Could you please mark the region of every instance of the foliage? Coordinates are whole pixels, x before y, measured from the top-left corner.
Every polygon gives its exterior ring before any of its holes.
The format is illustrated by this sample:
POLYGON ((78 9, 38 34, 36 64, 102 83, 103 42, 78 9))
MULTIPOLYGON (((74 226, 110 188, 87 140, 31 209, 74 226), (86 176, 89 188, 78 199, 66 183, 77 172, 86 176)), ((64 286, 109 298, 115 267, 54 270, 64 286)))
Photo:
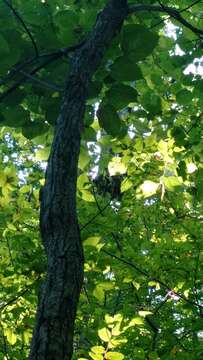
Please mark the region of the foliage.
MULTIPOLYGON (((167 14, 147 11, 130 15, 106 54, 89 88, 79 163, 77 197, 79 219, 85 254, 85 279, 77 315, 74 346, 75 350, 74 359, 86 360, 159 359, 201 359, 203 355, 202 261, 203 253, 203 230, 202 226, 203 194, 202 136, 203 126, 202 103, 203 81, 201 75, 185 70, 194 60, 197 65, 202 53, 202 39, 172 18, 165 21, 167 14), (114 189, 116 175, 119 180, 120 191, 114 189), (106 179, 100 186, 98 179, 106 179)), ((38 224, 40 202, 39 192, 44 182, 44 172, 53 136, 53 129, 60 107, 60 102, 69 65, 69 54, 61 48, 74 46, 83 40, 94 24, 98 12, 105 6, 105 1, 69 0, 31 1, 13 0, 10 8, 5 0, 0 3, 0 75, 1 79, 0 108, 0 242, 0 276, 1 280, 0 299, 0 359, 26 359, 33 327, 38 291, 46 270, 46 260, 39 236, 38 224)), ((188 1, 169 0, 161 4, 180 8, 189 7, 183 13, 186 20, 201 29, 203 24, 200 1, 190 8, 188 1)), ((145 4, 156 4, 153 0, 147 0, 145 4)))

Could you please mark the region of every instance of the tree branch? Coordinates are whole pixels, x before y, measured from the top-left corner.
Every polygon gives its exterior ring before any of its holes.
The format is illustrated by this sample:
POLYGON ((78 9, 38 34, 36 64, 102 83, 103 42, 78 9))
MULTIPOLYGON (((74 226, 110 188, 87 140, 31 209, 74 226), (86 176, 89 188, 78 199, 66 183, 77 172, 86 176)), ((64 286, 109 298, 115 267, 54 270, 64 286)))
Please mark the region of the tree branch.
MULTIPOLYGON (((19 65, 19 66, 16 70, 16 73, 21 72, 24 67, 34 62, 39 59, 47 58, 48 59, 34 69, 25 75, 19 80, 14 83, 13 85, 0 95, 0 102, 10 94, 16 90, 19 86, 25 82, 28 76, 32 76, 48 65, 65 55, 68 55, 69 53, 74 51, 82 47, 85 42, 84 40, 79 43, 75 45, 71 46, 67 48, 61 49, 58 51, 52 53, 42 54, 37 57, 31 59, 26 61, 23 64, 25 65, 19 65)), ((15 70, 13 67, 12 70, 12 75, 14 74, 15 70)), ((7 79, 9 80, 10 75, 11 74, 7 75, 7 79)), ((3 79, 2 82, 4 81, 3 79)))
POLYGON ((182 294, 173 290, 165 283, 161 280, 155 277, 151 277, 149 273, 146 271, 138 267, 133 263, 132 262, 119 257, 114 254, 110 253, 110 252, 103 249, 100 250, 105 253, 111 257, 133 268, 138 272, 148 278, 152 281, 154 281, 158 283, 162 286, 170 293, 174 295, 188 303, 195 306, 199 309, 203 309, 203 305, 201 305, 187 298, 182 294))
POLYGON ((131 14, 144 11, 157 12, 161 12, 169 14, 170 16, 171 17, 175 19, 183 25, 189 29, 194 33, 202 37, 203 35, 203 30, 199 29, 195 27, 182 17, 180 13, 182 11, 179 11, 173 8, 163 5, 156 5, 140 4, 137 4, 129 6, 129 14, 131 14))
POLYGON ((37 45, 33 36, 31 32, 30 31, 22 18, 14 8, 7 0, 3 0, 3 1, 11 10, 15 16, 22 25, 22 26, 29 37, 33 45, 35 52, 37 58, 39 54, 39 53, 37 45))
POLYGON ((27 80, 28 75, 31 76, 32 76, 46 66, 54 61, 56 61, 61 55, 58 54, 58 55, 53 56, 50 60, 50 58, 48 59, 44 62, 31 71, 29 74, 24 75, 21 79, 17 81, 9 88, 3 93, 0 96, 0 102, 9 95, 13 92, 22 84, 27 80))
POLYGON ((38 84, 44 87, 49 88, 56 91, 61 92, 63 92, 63 88, 60 87, 55 84, 52 83, 47 81, 41 80, 29 74, 22 70, 19 71, 19 72, 24 75, 27 79, 29 79, 33 82, 38 84))

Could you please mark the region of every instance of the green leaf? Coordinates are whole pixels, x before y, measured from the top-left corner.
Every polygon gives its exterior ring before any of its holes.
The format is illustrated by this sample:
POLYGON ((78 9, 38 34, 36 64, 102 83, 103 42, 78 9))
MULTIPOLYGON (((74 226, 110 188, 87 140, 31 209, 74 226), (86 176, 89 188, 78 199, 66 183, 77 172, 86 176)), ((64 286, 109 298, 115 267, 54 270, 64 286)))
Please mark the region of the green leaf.
POLYGON ((84 201, 91 202, 95 202, 95 199, 93 195, 89 190, 85 189, 84 188, 81 192, 81 197, 84 201))
POLYGON ((92 352, 89 352, 90 357, 94 360, 103 360, 103 355, 101 354, 96 354, 92 352))
POLYGON ((122 48, 124 52, 125 53, 129 55, 134 59, 132 60, 139 61, 145 59, 147 56, 151 54, 153 50, 156 46, 159 38, 157 34, 151 31, 146 27, 142 25, 138 24, 129 24, 125 26, 124 26, 122 34, 122 48))
POLYGON ((125 165, 122 161, 122 158, 118 157, 114 157, 109 163, 108 165, 108 169, 110 176, 120 175, 121 174, 125 174, 127 170, 126 166, 125 165))
POLYGON ((176 94, 176 101, 181 105, 188 105, 188 107, 191 103, 192 99, 192 93, 189 91, 185 89, 184 89, 180 91, 176 94))
POLYGON ((103 303, 103 302, 105 298, 105 292, 103 288, 104 287, 102 287, 98 285, 97 285, 93 291, 93 293, 92 293, 95 298, 100 302, 103 303))
POLYGON ((125 85, 121 84, 115 84, 117 85, 113 85, 107 92, 106 95, 108 99, 108 100, 117 110, 121 109, 125 107, 130 103, 133 103, 137 101, 137 98, 138 94, 136 90, 130 86, 125 85))
POLYGON ((5 119, 4 125, 13 127, 17 128, 29 124, 30 120, 30 116, 29 111, 26 110, 20 106, 16 107, 8 107, 3 110, 3 114, 5 119))
POLYGON ((78 15, 76 12, 69 10, 62 10, 57 13, 54 17, 54 23, 57 25, 58 29, 58 33, 57 35, 60 41, 61 41, 61 45, 65 46, 69 45, 69 46, 77 42, 76 32, 75 31, 78 25, 78 19, 79 21, 78 15))
POLYGON ((161 99, 158 95, 154 94, 151 90, 151 92, 147 92, 142 96, 141 101, 142 106, 149 112, 150 116, 152 116, 156 115, 161 114, 162 110, 162 106, 161 99))
POLYGON ((0 56, 4 57, 4 56, 8 55, 10 51, 9 46, 5 38, 1 35, 0 36, 0 56))
POLYGON ((121 184, 121 191, 122 193, 129 190, 133 185, 132 181, 129 179, 127 178, 123 180, 121 184))
POLYGON ((124 355, 122 353, 116 352, 107 352, 105 356, 107 358, 105 359, 112 360, 122 360, 124 359, 124 355))
POLYGON ((120 323, 117 323, 112 329, 112 336, 119 336, 122 332, 120 329, 120 323))
POLYGON ((70 10, 64 10, 57 12, 55 16, 54 17, 54 21, 56 25, 60 28, 60 27, 64 28, 68 28, 70 29, 75 27, 77 23, 78 17, 76 13, 70 10))
POLYGON ((11 328, 8 328, 4 330, 5 335, 9 344, 12 345, 14 345, 15 344, 17 340, 17 336, 13 331, 11 328))
POLYGON ((141 70, 134 60, 135 59, 128 58, 127 56, 123 56, 118 58, 117 58, 111 67, 111 76, 115 79, 119 81, 133 81, 138 80, 143 78, 143 76, 141 70))
POLYGON ((29 0, 29 2, 23 2, 23 6, 22 11, 23 20, 29 24, 32 24, 38 26, 42 25, 42 23, 46 24, 50 19, 49 17, 49 13, 44 3, 40 2, 36 2, 35 0, 29 0))
POLYGON ((149 355, 149 360, 159 360, 160 359, 159 355, 155 352, 151 352, 149 355))
POLYGON ((81 170, 84 170, 88 163, 89 163, 90 159, 89 152, 88 154, 88 149, 84 147, 81 147, 80 152, 79 161, 79 165, 78 165, 81 170))
POLYGON ((55 125, 59 114, 60 104, 60 103, 58 99, 53 100, 49 102, 46 110, 45 117, 49 124, 54 125, 55 125))
POLYGON ((97 112, 97 116, 99 120, 99 124, 106 132, 114 137, 119 136, 120 133, 122 128, 122 123, 114 107, 110 104, 103 104, 105 103, 101 104, 97 112))
POLYGON ((91 236, 93 237, 88 237, 84 242, 84 246, 88 246, 97 247, 98 243, 100 242, 101 238, 100 236, 91 236))
POLYGON ((111 333, 107 328, 103 328, 98 330, 98 334, 101 340, 105 342, 109 342, 111 338, 111 333))
POLYGON ((144 197, 146 198, 151 196, 155 194, 156 194, 157 191, 160 185, 159 183, 156 183, 152 181, 148 180, 147 180, 140 186, 140 190, 142 191, 144 197))
POLYGON ((38 161, 47 161, 49 156, 50 151, 50 147, 48 147, 41 149, 37 150, 36 154, 35 155, 35 159, 38 161))
POLYGON ((145 360, 145 353, 143 349, 141 348, 137 348, 139 347, 135 348, 134 349, 134 355, 135 359, 140 360, 145 360))
POLYGON ((102 346, 93 346, 91 349, 92 352, 96 354, 103 354, 105 352, 105 348, 102 346))
POLYGON ((185 137, 186 135, 183 127, 177 126, 172 129, 171 134, 173 136, 175 140, 177 145, 180 146, 184 146, 185 142, 185 137))
POLYGON ((176 186, 177 187, 180 187, 182 185, 182 181, 181 177, 173 176, 165 177, 165 176, 162 178, 165 186, 167 190, 171 191, 175 191, 176 186))
POLYGON ((146 310, 147 311, 142 310, 138 312, 141 317, 145 317, 149 315, 154 314, 150 311, 148 311, 146 310))
MULTIPOLYGON (((126 327, 127 330, 129 327, 134 327, 135 325, 139 325, 137 326, 141 325, 141 327, 144 323, 144 319, 142 317, 138 316, 137 316, 133 318, 132 319, 126 327)), ((125 328, 124 329, 125 331, 125 328)))
POLYGON ((22 133, 26 138, 31 139, 35 138, 36 137, 46 133, 49 129, 49 126, 41 121, 36 121, 35 119, 35 121, 27 123, 22 129, 22 133))
POLYGON ((203 200, 203 169, 201 168, 200 168, 197 173, 196 180, 196 181, 197 195, 198 200, 201 201, 203 200))
POLYGON ((120 322, 124 319, 123 318, 122 314, 119 313, 113 316, 108 315, 107 313, 105 316, 105 322, 108 324, 113 324, 117 322, 122 323, 120 322))

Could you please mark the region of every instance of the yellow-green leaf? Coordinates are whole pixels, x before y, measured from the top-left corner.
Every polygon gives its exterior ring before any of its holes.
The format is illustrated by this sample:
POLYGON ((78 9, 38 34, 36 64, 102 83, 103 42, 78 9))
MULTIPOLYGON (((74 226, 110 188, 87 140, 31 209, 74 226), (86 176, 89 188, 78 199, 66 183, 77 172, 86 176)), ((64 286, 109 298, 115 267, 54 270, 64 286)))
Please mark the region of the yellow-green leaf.
POLYGON ((103 328, 98 330, 98 334, 101 340, 103 340, 105 342, 109 342, 111 338, 111 333, 107 328, 103 328))
POLYGON ((119 157, 115 157, 109 162, 108 167, 108 169, 110 176, 113 176, 121 174, 125 174, 127 170, 125 164, 123 163, 121 158, 119 157))
POLYGON ((149 197, 155 194, 157 191, 160 184, 149 180, 146 180, 140 187, 140 189, 143 194, 145 198, 149 197))
POLYGON ((126 178, 126 179, 123 180, 121 184, 121 191, 122 193, 126 191, 132 187, 133 185, 132 181, 126 178))
POLYGON ((112 360, 122 360, 124 359, 124 355, 122 353, 116 352, 107 352, 105 356, 107 358, 105 359, 112 360))
POLYGON ((105 348, 102 346, 93 346, 91 349, 92 352, 96 354, 103 354, 105 352, 105 348))
POLYGON ((94 360, 103 360, 103 355, 101 354, 96 354, 92 352, 89 352, 90 357, 94 360))
POLYGON ((13 331, 11 328, 7 328, 4 332, 6 337, 9 344, 13 345, 15 344, 17 340, 17 336, 13 331))
POLYGON ((36 161, 47 161, 49 156, 50 151, 50 147, 45 147, 45 148, 37 150, 35 156, 36 161))
POLYGON ((101 238, 100 236, 91 236, 93 237, 88 237, 84 242, 84 246, 88 246, 97 247, 98 243, 100 242, 101 238))

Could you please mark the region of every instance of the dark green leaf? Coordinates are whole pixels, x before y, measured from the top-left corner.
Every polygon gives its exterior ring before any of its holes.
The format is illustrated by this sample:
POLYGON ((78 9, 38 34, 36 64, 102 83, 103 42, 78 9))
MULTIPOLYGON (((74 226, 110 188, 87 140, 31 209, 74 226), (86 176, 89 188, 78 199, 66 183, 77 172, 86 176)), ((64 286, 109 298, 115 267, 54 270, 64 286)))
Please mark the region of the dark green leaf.
POLYGON ((127 85, 119 84, 115 84, 117 85, 114 85, 107 91, 106 96, 107 97, 109 102, 118 110, 128 106, 128 104, 132 102, 133 103, 137 101, 138 92, 132 87, 127 85))
POLYGON ((122 129, 122 123, 114 107, 110 104, 101 104, 97 112, 97 114, 99 121, 100 126, 109 134, 113 136, 114 137, 119 136, 122 129))
POLYGON ((45 133, 49 130, 49 126, 40 121, 33 121, 35 122, 30 122, 22 129, 22 133, 26 138, 31 139, 32 139, 45 133))
POLYGON ((117 58, 111 67, 111 76, 117 80, 120 81, 132 81, 142 79, 143 77, 142 73, 139 67, 133 59, 126 56, 122 56, 122 57, 117 58))
POLYGON ((159 38, 157 34, 151 31, 146 27, 142 25, 136 24, 129 24, 124 27, 122 35, 122 48, 124 52, 132 57, 134 61, 138 61, 142 60, 152 53, 153 50, 157 44, 159 38))

